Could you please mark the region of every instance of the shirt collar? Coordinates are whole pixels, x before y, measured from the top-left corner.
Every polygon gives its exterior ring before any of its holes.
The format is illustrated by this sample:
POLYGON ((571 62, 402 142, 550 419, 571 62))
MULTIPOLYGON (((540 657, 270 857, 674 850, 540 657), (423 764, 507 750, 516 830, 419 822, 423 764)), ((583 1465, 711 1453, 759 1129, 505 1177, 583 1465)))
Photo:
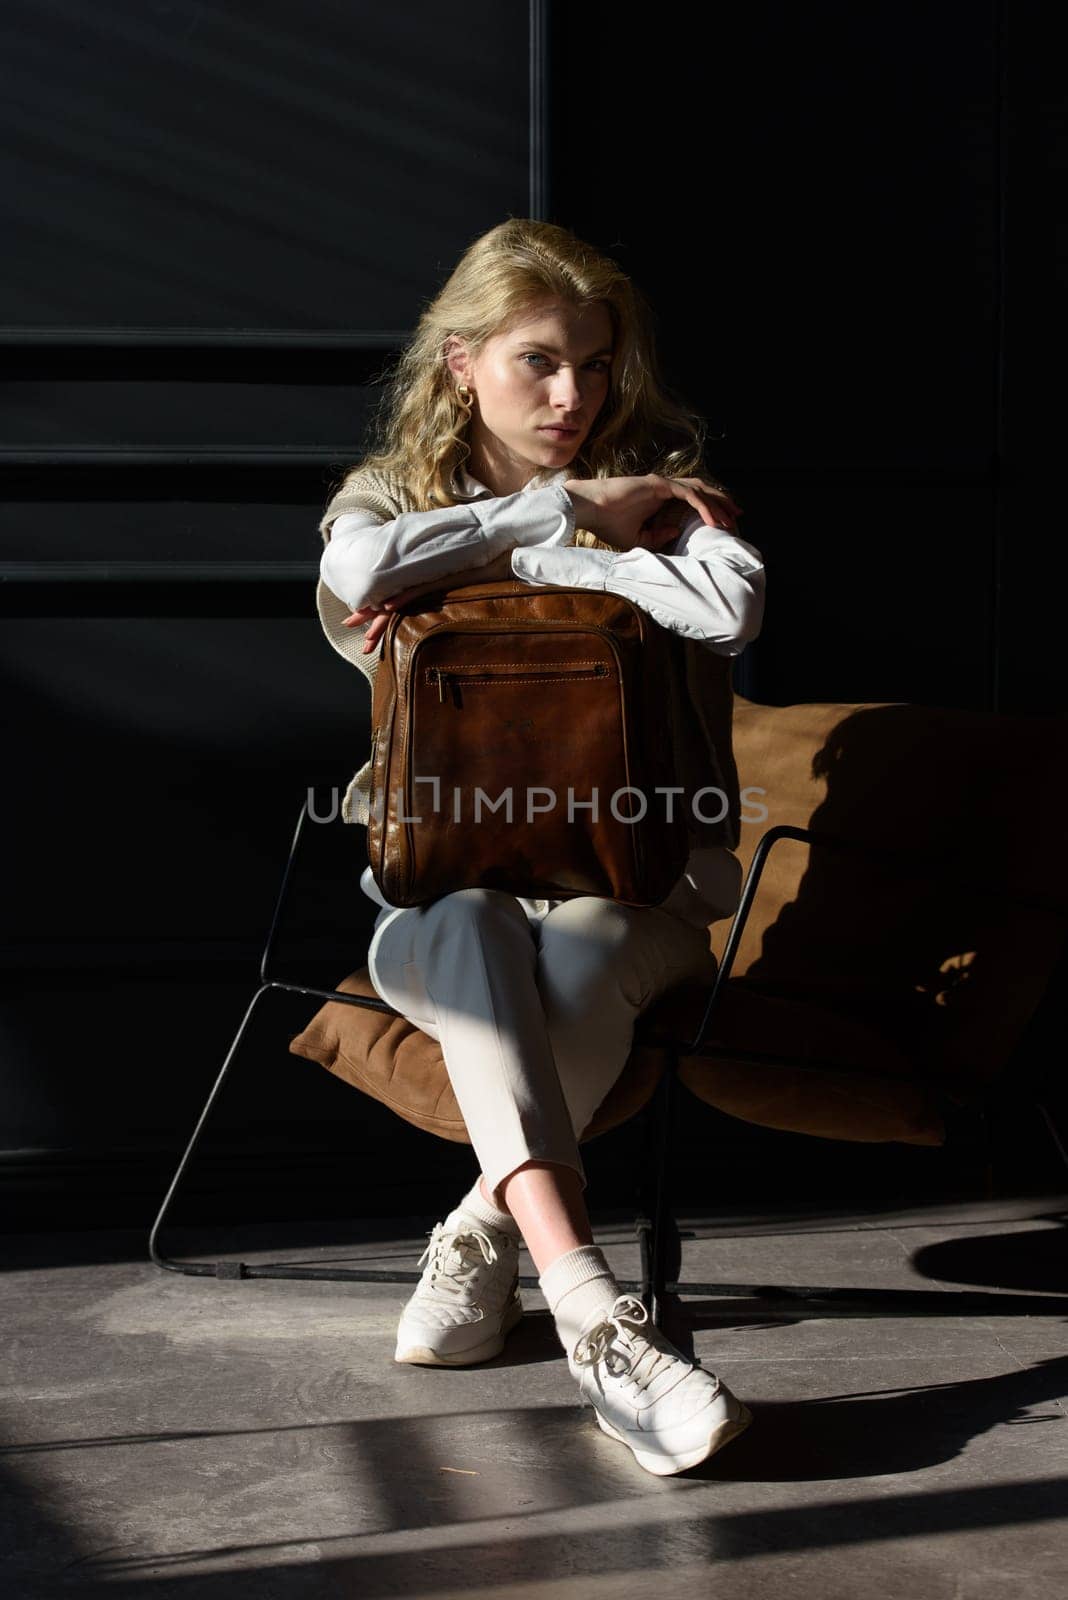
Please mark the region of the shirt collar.
MULTIPOLYGON (((492 491, 483 483, 461 466, 454 475, 455 492, 470 500, 492 495, 492 491)), ((567 467, 558 469, 543 468, 538 470, 524 486, 520 492, 526 492, 564 481, 570 476, 567 467)))

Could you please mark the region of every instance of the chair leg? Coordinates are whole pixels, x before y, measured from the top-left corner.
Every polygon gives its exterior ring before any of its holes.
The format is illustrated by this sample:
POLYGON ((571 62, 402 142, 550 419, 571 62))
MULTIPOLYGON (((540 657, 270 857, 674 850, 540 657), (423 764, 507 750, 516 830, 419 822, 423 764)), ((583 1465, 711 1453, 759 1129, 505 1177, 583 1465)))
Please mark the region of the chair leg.
POLYGON ((669 1156, 672 1140, 675 1103, 675 1060, 672 1054, 651 1102, 647 1131, 646 1150, 642 1165, 641 1212, 636 1222, 641 1258, 641 1297, 653 1322, 663 1329, 665 1316, 677 1310, 677 1295, 667 1296, 666 1282, 677 1281, 681 1271, 681 1241, 676 1220, 671 1209, 668 1178, 669 1156))
MULTIPOLYGON (((225 1264, 220 1263, 180 1263, 162 1255, 157 1248, 157 1239, 162 1226, 201 1137, 207 1121, 230 1071, 252 1017, 263 996, 274 986, 266 982, 257 990, 249 1004, 167 1191, 149 1237, 149 1254, 155 1264, 165 1269, 196 1275, 226 1275, 220 1270, 225 1264)), ((239 1271, 233 1275, 241 1276, 239 1271)))
POLYGON ((290 1266, 282 1264, 251 1264, 229 1261, 179 1261, 165 1256, 158 1250, 158 1237, 219 1094, 235 1062, 251 1018, 264 995, 271 989, 320 999, 359 1005, 396 1015, 393 1009, 380 999, 372 999, 271 978, 269 970, 295 870, 308 812, 308 801, 303 802, 292 839, 260 965, 260 986, 249 1004, 168 1189, 149 1236, 149 1255, 154 1263, 164 1269, 188 1275, 240 1278, 324 1279, 334 1281, 413 1283, 420 1281, 421 1273, 415 1270, 385 1271, 331 1267, 290 1266))
POLYGON ((651 1317, 653 1304, 653 1241, 655 1211, 655 1176, 652 1170, 655 1146, 653 1127, 656 1111, 656 1103, 660 1090, 659 1084, 646 1113, 645 1132, 638 1190, 638 1212, 634 1223, 639 1248, 640 1264, 640 1282, 638 1293, 651 1317))
MULTIPOLYGON (((163 1255, 158 1248, 159 1234, 200 1140, 222 1088, 235 1063, 251 1019, 263 996, 270 990, 313 995, 324 1000, 333 999, 347 1003, 372 1004, 364 999, 334 991, 318 990, 273 980, 262 983, 249 1004, 167 1191, 149 1236, 149 1255, 158 1267, 187 1275, 208 1276, 225 1279, 266 1278, 388 1283, 417 1283, 421 1278, 420 1271, 411 1269, 383 1270, 326 1266, 290 1266, 286 1264, 250 1264, 239 1261, 180 1261, 163 1255)), ((384 1009, 382 1002, 374 1002, 375 1009, 384 1009)))
POLYGON ((1034 1103, 1046 1127, 1061 1162, 1065 1169, 1068 1170, 1068 1154, 1052 1115, 1044 1101, 1036 1099, 1034 1103))

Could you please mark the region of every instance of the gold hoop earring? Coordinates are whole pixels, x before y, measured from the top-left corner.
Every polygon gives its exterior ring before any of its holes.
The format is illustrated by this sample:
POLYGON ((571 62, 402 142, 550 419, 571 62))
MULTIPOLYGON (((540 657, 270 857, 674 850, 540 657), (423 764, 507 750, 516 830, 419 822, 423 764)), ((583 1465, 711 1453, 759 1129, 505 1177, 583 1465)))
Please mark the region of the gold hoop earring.
POLYGON ((457 397, 461 405, 470 416, 473 405, 473 398, 472 393, 466 383, 461 383, 456 390, 457 397))

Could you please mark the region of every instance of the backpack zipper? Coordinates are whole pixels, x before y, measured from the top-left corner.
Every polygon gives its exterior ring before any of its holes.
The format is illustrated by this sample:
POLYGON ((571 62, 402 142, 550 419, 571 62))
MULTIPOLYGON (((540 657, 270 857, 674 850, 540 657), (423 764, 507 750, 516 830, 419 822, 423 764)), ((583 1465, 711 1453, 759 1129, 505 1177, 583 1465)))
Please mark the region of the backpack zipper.
POLYGON ((446 683, 451 679, 483 680, 538 681, 545 678, 566 677, 609 677, 609 668, 605 663, 592 661, 581 664, 539 663, 526 662, 514 663, 491 663, 485 666, 465 666, 429 667, 425 669, 425 682, 437 685, 439 704, 444 703, 446 683))

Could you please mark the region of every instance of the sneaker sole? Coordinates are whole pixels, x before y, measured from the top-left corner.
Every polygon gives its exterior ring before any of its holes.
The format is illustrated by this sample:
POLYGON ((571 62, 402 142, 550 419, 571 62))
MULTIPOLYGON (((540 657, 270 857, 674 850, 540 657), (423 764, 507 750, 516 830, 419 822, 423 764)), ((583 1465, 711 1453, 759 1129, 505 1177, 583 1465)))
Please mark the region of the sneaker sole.
POLYGON ((503 1351, 507 1335, 521 1319, 524 1313, 523 1305, 513 1302, 504 1316, 498 1332, 481 1344, 466 1350, 449 1353, 439 1353, 429 1346, 410 1345, 402 1348, 398 1341, 393 1360, 401 1364, 413 1364, 446 1367, 458 1367, 476 1364, 492 1359, 503 1351))
POLYGON ((739 1412, 737 1417, 724 1419, 707 1437, 703 1443, 684 1452, 652 1452, 638 1448, 632 1439, 619 1431, 607 1420, 590 1400, 585 1400, 594 1410, 600 1429, 610 1437, 628 1446, 641 1466, 655 1475, 673 1475, 701 1463, 744 1431, 752 1421, 752 1413, 744 1402, 737 1401, 739 1412))

